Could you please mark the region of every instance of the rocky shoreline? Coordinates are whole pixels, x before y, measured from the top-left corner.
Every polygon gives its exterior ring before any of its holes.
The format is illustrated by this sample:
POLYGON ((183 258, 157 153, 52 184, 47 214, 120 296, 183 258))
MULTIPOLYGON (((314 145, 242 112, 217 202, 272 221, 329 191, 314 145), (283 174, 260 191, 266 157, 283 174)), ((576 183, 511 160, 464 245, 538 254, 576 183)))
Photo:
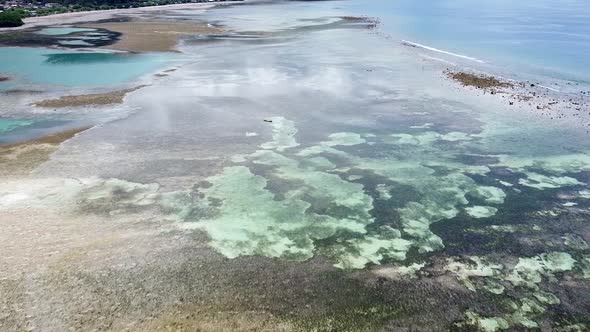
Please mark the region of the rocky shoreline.
POLYGON ((523 107, 535 111, 542 115, 551 117, 551 119, 574 118, 580 118, 580 121, 585 122, 583 125, 590 128, 590 121, 586 115, 590 115, 590 91, 583 90, 576 94, 570 94, 562 93, 530 81, 522 82, 507 79, 476 72, 447 69, 442 73, 446 78, 460 84, 466 88, 481 92, 484 94, 496 95, 500 98, 505 99, 508 107, 523 107))

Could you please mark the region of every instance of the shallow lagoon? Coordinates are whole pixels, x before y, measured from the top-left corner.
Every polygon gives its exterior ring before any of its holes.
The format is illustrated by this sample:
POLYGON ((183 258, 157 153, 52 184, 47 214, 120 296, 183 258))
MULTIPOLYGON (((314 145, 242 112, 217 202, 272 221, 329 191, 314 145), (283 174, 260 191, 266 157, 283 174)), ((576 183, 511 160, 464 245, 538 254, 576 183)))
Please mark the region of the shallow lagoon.
MULTIPOLYGON (((181 233, 195 240, 154 264, 162 267, 189 252, 189 258, 165 273, 165 295, 154 315, 160 316, 170 301, 189 302, 187 311, 205 310, 204 318, 212 312, 268 312, 295 330, 475 330, 529 329, 550 326, 556 329, 583 331, 588 325, 588 310, 590 254, 588 244, 590 141, 585 129, 565 119, 552 120, 532 112, 511 110, 489 98, 469 94, 439 77, 444 66, 375 32, 370 26, 338 19, 344 12, 327 1, 319 13, 312 3, 227 8, 194 17, 221 17, 221 21, 248 31, 273 30, 267 34, 186 40, 181 48, 193 59, 169 77, 132 94, 125 106, 138 110, 128 117, 97 127, 72 139, 47 162, 34 171, 33 189, 3 186, 2 208, 14 208, 24 196, 28 207, 56 207, 61 215, 71 214, 111 224, 130 218, 145 228, 158 221, 181 233)), ((130 276, 118 291, 123 294, 138 281, 135 265, 132 271, 116 270, 117 277, 130 276)), ((100 273, 74 271, 94 283, 100 273)), ((152 278, 159 278, 152 263, 143 271, 152 278)), ((68 57, 55 56, 53 63, 70 62, 68 57)), ((175 238, 166 245, 172 246, 180 240, 175 238)), ((158 295, 159 286, 149 288, 158 295)))
POLYGON ((13 77, 15 82, 8 81, 6 85, 14 89, 16 81, 22 84, 30 84, 60 86, 88 87, 97 86, 109 86, 122 84, 166 65, 172 60, 172 56, 161 54, 138 54, 83 52, 68 51, 40 48, 29 48, 1 47, 0 52, 0 72, 13 77))

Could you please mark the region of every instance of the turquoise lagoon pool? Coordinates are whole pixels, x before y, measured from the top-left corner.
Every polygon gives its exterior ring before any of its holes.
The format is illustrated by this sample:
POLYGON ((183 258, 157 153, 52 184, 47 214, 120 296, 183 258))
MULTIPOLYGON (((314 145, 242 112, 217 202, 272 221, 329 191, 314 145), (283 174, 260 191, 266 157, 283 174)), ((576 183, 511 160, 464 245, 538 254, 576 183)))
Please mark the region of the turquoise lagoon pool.
POLYGON ((74 87, 89 87, 118 85, 132 80, 166 65, 173 59, 171 55, 153 53, 147 54, 112 53, 102 52, 80 52, 41 48, 30 48, 4 47, 0 50, 0 73, 14 79, 0 84, 0 89, 19 87, 14 83, 74 87))

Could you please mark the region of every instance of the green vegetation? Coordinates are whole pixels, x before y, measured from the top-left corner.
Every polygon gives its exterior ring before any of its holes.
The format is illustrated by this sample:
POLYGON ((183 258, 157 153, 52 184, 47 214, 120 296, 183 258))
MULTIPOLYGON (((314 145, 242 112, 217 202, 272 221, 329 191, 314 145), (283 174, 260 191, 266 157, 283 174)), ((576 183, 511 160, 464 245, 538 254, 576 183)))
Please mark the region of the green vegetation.
POLYGON ((0 27, 15 27, 23 25, 24 23, 22 20, 23 14, 21 11, 17 10, 7 10, 9 11, 0 12, 0 27))
MULTIPOLYGON (((164 5, 199 2, 210 2, 207 0, 33 0, 29 1, 19 0, 10 1, 4 0, 0 0, 0 10, 12 2, 12 9, 0 13, 0 17, 8 14, 12 19, 14 12, 22 14, 19 17, 42 16, 70 12, 76 12, 98 10, 103 10, 123 8, 132 8, 164 5)), ((16 26, 14 25, 3 25, 0 22, 0 27, 16 26)), ((227 1, 225 0, 214 0, 217 1, 227 1)))

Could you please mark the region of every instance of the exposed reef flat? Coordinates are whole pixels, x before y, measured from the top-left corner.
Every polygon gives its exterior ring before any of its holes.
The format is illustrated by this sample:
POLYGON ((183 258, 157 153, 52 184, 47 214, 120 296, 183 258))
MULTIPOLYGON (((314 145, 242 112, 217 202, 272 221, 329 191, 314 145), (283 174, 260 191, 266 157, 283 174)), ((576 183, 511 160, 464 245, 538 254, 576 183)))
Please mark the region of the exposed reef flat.
POLYGON ((465 86, 475 87, 479 89, 502 88, 512 88, 513 84, 508 82, 502 81, 492 76, 487 75, 483 74, 476 74, 465 72, 447 72, 448 76, 453 79, 459 82, 465 86))
POLYGON ((126 22, 109 22, 85 24, 81 26, 92 28, 105 29, 123 34, 118 41, 111 45, 105 46, 105 48, 117 50, 137 52, 173 52, 177 51, 176 47, 179 37, 189 35, 222 33, 223 29, 213 27, 205 23, 198 23, 179 21, 160 21, 138 20, 134 20, 126 22))
MULTIPOLYGON (((552 87, 548 87, 528 81, 524 82, 511 80, 482 73, 447 69, 443 73, 447 78, 469 89, 473 89, 484 94, 494 95, 505 100, 508 107, 517 109, 530 110, 553 119, 572 118, 576 119, 576 122, 586 127, 590 126, 590 121, 587 116, 590 112, 590 105, 589 101, 590 91, 579 91, 576 93, 562 93, 558 90, 552 87)), ((570 85, 573 83, 566 83, 570 85)))
POLYGON ((118 104, 122 103, 126 95, 145 86, 141 85, 136 87, 122 90, 104 93, 80 95, 65 96, 55 99, 44 100, 31 104, 34 106, 46 108, 82 107, 84 106, 118 104))
POLYGON ((42 163, 48 160, 51 154, 56 151, 61 143, 73 137, 77 134, 87 129, 83 128, 72 129, 32 140, 19 143, 0 145, 0 176, 6 176, 25 175, 42 163))

